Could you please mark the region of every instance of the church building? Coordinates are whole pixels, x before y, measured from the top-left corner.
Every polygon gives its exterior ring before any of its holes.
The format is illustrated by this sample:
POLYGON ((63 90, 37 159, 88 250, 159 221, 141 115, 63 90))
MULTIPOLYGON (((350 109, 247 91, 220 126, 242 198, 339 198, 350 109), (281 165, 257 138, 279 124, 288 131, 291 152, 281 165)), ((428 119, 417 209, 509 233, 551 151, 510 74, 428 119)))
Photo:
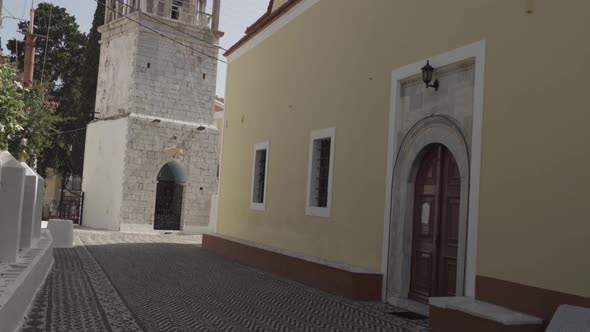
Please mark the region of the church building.
POLYGON ((204 236, 203 247, 228 257, 332 293, 354 299, 380 301, 430 317, 431 331, 543 331, 560 304, 590 307, 590 266, 588 259, 590 176, 588 89, 590 46, 581 36, 590 30, 590 1, 514 0, 510 1, 460 0, 451 1, 355 0, 271 0, 266 13, 246 30, 245 36, 225 53, 229 61, 224 121, 217 233, 204 236))
POLYGON ((98 29, 101 34, 101 51, 96 103, 96 118, 87 128, 83 183, 84 199, 83 226, 101 229, 142 232, 163 231, 181 231, 189 233, 199 233, 209 229, 212 198, 218 193, 218 134, 214 119, 218 42, 223 33, 219 31, 220 0, 143 0, 107 0, 105 24, 98 29))

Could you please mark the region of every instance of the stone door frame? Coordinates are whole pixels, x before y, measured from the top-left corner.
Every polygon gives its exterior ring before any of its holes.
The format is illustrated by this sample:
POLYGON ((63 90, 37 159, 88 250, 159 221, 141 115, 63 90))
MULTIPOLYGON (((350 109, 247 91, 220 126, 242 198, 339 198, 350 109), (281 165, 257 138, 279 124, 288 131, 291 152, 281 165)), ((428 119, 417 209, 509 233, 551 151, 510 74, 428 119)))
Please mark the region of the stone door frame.
POLYGON ((421 74, 421 67, 425 64, 427 59, 393 70, 392 75, 387 167, 382 260, 383 283, 382 300, 396 303, 407 302, 411 264, 411 228, 413 208, 413 196, 415 175, 425 147, 434 143, 442 144, 450 150, 457 162, 462 178, 459 236, 460 242, 458 251, 457 296, 475 297, 475 288, 480 181, 483 102, 486 41, 482 40, 429 58, 431 64, 436 68, 474 58, 475 62, 473 118, 471 146, 469 146, 459 127, 449 118, 441 115, 427 117, 419 121, 409 132, 403 142, 396 142, 397 133, 395 119, 399 106, 402 81, 407 78, 421 74), (396 223, 391 220, 403 220, 396 223))

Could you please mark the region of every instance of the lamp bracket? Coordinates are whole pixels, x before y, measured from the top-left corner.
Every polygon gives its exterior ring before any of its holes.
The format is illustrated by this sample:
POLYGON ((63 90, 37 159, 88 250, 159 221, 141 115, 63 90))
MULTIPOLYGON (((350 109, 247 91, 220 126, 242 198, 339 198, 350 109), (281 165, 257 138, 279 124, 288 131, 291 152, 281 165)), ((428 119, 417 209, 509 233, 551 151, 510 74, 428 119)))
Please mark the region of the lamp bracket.
POLYGON ((437 79, 432 83, 434 84, 426 84, 426 88, 430 87, 434 88, 435 91, 438 91, 440 85, 438 80, 437 79))

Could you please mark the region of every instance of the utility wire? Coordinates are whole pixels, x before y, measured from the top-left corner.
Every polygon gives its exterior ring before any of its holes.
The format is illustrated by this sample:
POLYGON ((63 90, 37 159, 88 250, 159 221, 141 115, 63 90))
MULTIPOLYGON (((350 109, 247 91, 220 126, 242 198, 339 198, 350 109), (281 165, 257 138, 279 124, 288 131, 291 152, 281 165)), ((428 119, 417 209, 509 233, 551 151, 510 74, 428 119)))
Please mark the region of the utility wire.
MULTIPOLYGON (((191 37, 195 39, 203 42, 225 51, 227 51, 228 50, 224 48, 219 45, 209 42, 196 36, 177 28, 163 20, 160 19, 154 15, 149 15, 150 17, 151 18, 173 29, 191 37)), ((142 13, 147 14, 144 12, 140 9, 135 8, 127 3, 121 0, 114 0, 130 8, 138 11, 142 13)))
POLYGON ((27 6, 28 8, 28 0, 25 0, 23 6, 22 15, 20 15, 24 18, 23 19, 25 18, 26 10, 27 6))
MULTIPOLYGON (((202 51, 185 44, 166 35, 161 32, 147 26, 138 21, 133 19, 126 15, 122 14, 120 15, 139 25, 163 37, 172 41, 173 42, 183 46, 192 50, 196 52, 223 63, 227 63, 227 62, 218 58, 214 56, 212 56, 202 51)), ((111 7, 106 5, 106 3, 102 3, 98 0, 92 0, 98 4, 102 5, 106 8, 116 12, 116 10, 111 7)))
POLYGON ((54 134, 56 135, 60 135, 62 134, 76 132, 85 130, 88 128, 79 128, 77 129, 71 130, 59 132, 55 132, 54 134))
POLYGON ((16 18, 14 14, 9 11, 7 7, 3 4, 2 3, 2 8, 4 8, 4 9, 8 14, 14 18, 16 18))
POLYGON ((42 84, 44 80, 45 68, 47 53, 49 39, 50 27, 52 15, 52 10, 53 6, 51 5, 50 4, 49 20, 48 18, 47 31, 46 40, 44 53, 42 69, 42 75, 41 82, 42 84))

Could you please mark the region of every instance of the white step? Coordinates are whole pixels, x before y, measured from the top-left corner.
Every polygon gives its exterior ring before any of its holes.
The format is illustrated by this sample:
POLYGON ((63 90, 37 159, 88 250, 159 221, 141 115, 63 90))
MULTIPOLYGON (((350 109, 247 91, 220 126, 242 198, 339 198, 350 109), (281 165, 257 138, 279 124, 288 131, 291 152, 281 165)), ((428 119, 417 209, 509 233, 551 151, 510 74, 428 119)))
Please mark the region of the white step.
POLYGON ((481 301, 468 297, 436 297, 431 299, 430 297, 429 304, 438 308, 455 310, 480 318, 506 325, 540 325, 544 321, 540 318, 519 312, 503 307, 481 301))
POLYGON ((547 332, 567 332, 590 331, 590 308, 579 307, 570 305, 560 305, 553 317, 546 331, 547 332))

